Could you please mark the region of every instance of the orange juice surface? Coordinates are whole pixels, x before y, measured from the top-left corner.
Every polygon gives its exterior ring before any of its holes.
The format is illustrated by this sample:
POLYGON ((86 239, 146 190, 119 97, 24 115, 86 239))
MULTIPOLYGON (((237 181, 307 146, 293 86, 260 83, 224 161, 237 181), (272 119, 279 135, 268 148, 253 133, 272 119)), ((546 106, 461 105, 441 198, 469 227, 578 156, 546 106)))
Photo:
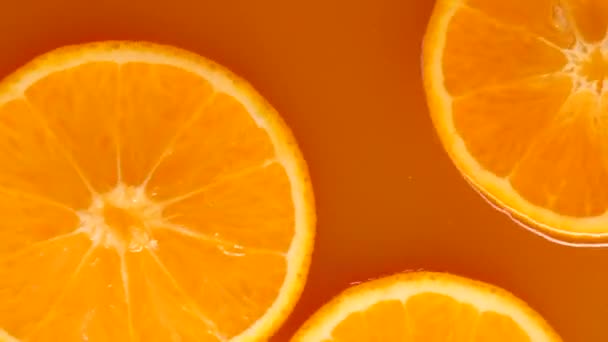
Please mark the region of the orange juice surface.
POLYGON ((272 341, 286 341, 304 320, 324 303, 350 284, 401 271, 421 269, 450 272, 492 283, 505 288, 526 301, 550 322, 566 341, 608 341, 608 330, 604 325, 608 312, 608 249, 574 247, 550 241, 523 228, 492 207, 465 182, 444 152, 431 124, 422 87, 421 64, 421 44, 433 2, 422 0, 287 1, 283 0, 154 0, 142 1, 21 0, 4 2, 0 14, 0 75, 5 76, 35 56, 62 45, 109 39, 145 40, 173 45, 193 51, 223 64, 252 83, 276 108, 293 130, 310 168, 317 203, 318 225, 316 246, 307 286, 292 316, 272 341))

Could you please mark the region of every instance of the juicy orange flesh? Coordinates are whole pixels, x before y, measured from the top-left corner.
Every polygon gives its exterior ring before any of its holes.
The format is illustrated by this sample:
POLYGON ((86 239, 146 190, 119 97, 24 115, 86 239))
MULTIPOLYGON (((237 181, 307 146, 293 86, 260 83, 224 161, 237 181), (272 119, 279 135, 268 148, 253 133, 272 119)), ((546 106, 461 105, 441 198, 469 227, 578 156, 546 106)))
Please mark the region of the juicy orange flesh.
POLYGON ((604 89, 603 80, 607 78, 608 74, 608 61, 600 49, 596 48, 589 55, 587 59, 583 61, 579 72, 580 76, 596 84, 597 88, 596 87, 597 92, 602 92, 604 89))
POLYGON ((601 0, 568 0, 567 5, 578 31, 587 42, 598 42, 604 39, 608 28, 608 2, 601 0))
POLYGON ((476 10, 481 15, 486 16, 488 20, 493 21, 498 24, 515 28, 537 35, 561 47, 569 47, 575 40, 575 36, 566 14, 565 8, 558 6, 558 1, 554 0, 538 0, 532 1, 522 0, 500 1, 476 0, 466 0, 464 2, 470 10, 476 10))
POLYGON ((526 32, 499 23, 476 10, 465 7, 459 10, 454 16, 449 24, 443 64, 446 86, 451 95, 460 96, 483 89, 527 78, 557 71, 564 67, 567 62, 566 57, 558 50, 535 38, 526 32))
POLYGON ((469 304, 459 302, 450 297, 434 293, 422 293, 413 296, 404 303, 397 300, 388 300, 379 302, 363 311, 352 313, 333 329, 331 339, 327 340, 336 342, 345 341, 396 341, 419 342, 437 342, 449 340, 454 341, 491 342, 511 341, 509 342, 531 341, 527 334, 509 317, 491 311, 481 312, 469 304))
POLYGON ((46 76, 27 89, 23 97, 0 105, 0 240, 0 327, 17 338, 44 341, 88 339, 92 341, 124 340, 129 336, 145 341, 169 341, 179 336, 184 341, 216 341, 238 335, 258 320, 275 301, 287 271, 286 255, 294 233, 294 205, 286 172, 277 160, 269 136, 234 97, 215 91, 205 79, 175 67, 151 64, 98 62, 86 64, 46 76), (151 215, 133 202, 128 209, 114 203, 104 203, 95 226, 102 243, 93 246, 91 236, 77 230, 82 223, 79 215, 95 205, 94 198, 118 187, 143 187, 152 208, 161 208, 161 220, 147 220, 151 215), (146 231, 146 243, 135 244, 138 249, 122 250, 112 243, 116 238, 130 247, 141 231, 146 231))
POLYGON ((576 72, 566 74, 569 60, 564 50, 574 46, 576 38, 585 43, 596 42, 604 38, 608 24, 608 6, 605 1, 569 1, 561 6, 555 1, 507 1, 469 0, 455 12, 449 23, 443 55, 443 69, 446 89, 453 99, 452 106, 454 127, 472 156, 483 168, 508 181, 521 196, 532 203, 563 215, 578 217, 589 217, 604 214, 608 208, 608 198, 604 190, 608 184, 608 122, 605 114, 608 107, 608 100, 603 83, 608 75, 608 60, 603 52, 596 49, 588 52, 586 57, 576 62, 576 72), (582 86, 577 82, 589 82, 589 86, 582 86))

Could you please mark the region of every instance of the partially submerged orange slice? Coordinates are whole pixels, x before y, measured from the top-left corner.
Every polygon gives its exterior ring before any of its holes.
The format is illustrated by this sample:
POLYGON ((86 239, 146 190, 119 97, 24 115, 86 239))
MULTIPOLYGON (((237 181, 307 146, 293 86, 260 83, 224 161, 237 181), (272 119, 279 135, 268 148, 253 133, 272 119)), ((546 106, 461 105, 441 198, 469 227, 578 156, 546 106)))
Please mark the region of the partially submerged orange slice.
POLYGON ((608 236, 608 130, 608 2, 601 0, 588 1, 526 0, 438 0, 424 42, 424 79, 432 118, 443 144, 457 167, 473 185, 489 198, 541 232, 563 238, 599 238, 608 236))
POLYGON ((62 48, 36 59, 0 83, 0 265, 0 339, 31 341, 264 341, 286 318, 299 296, 305 282, 313 243, 315 216, 312 190, 306 167, 292 134, 271 106, 245 82, 223 68, 199 56, 174 48, 146 43, 110 42, 62 48))
POLYGON ((350 288, 328 303, 310 318, 295 335, 291 342, 348 342, 353 341, 364 342, 379 341, 428 342, 459 341, 482 342, 557 342, 562 340, 543 319, 522 301, 502 289, 466 278, 442 273, 422 272, 415 272, 391 276, 367 282, 350 288))

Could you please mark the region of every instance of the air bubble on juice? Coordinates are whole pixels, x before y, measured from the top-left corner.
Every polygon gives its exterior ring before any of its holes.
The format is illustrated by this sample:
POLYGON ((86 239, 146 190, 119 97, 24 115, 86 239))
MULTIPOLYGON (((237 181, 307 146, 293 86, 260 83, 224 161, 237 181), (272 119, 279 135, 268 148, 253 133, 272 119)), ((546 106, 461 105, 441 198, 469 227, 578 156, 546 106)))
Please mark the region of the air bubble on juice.
POLYGON ((244 247, 236 244, 233 245, 229 247, 221 245, 218 245, 218 247, 222 253, 228 256, 232 256, 237 257, 245 256, 246 254, 244 251, 244 247))
POLYGON ((143 249, 143 245, 140 244, 135 242, 131 242, 128 247, 128 251, 134 253, 138 253, 142 251, 143 249))
POLYGON ((92 267, 94 267, 98 265, 100 261, 100 259, 101 258, 97 257, 89 264, 92 267))

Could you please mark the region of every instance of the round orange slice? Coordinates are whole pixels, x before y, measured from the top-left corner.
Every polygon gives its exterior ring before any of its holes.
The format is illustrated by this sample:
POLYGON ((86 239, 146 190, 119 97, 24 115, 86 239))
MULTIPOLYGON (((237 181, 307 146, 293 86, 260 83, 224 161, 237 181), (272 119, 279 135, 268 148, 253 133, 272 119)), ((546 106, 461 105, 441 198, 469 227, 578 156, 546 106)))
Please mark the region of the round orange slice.
POLYGON ((27 341, 265 341, 285 319, 296 302, 305 282, 313 243, 315 216, 312 190, 305 163, 293 137, 274 109, 244 81, 211 61, 180 49, 147 43, 107 42, 62 48, 39 57, 0 83, 0 322, 0 339, 27 341))
POLYGON ((432 119, 445 148, 458 168, 477 189, 516 217, 533 226, 538 232, 561 238, 594 239, 608 236, 608 135, 608 40, 606 33, 608 26, 608 1, 445 0, 438 0, 424 42, 424 80, 432 119))
POLYGON ((504 290, 487 284, 461 277, 443 273, 421 272, 414 272, 391 276, 357 285, 347 290, 332 300, 311 317, 300 329, 293 338, 291 342, 341 342, 396 341, 419 342, 443 341, 498 342, 557 342, 562 340, 543 319, 523 302, 504 290))

